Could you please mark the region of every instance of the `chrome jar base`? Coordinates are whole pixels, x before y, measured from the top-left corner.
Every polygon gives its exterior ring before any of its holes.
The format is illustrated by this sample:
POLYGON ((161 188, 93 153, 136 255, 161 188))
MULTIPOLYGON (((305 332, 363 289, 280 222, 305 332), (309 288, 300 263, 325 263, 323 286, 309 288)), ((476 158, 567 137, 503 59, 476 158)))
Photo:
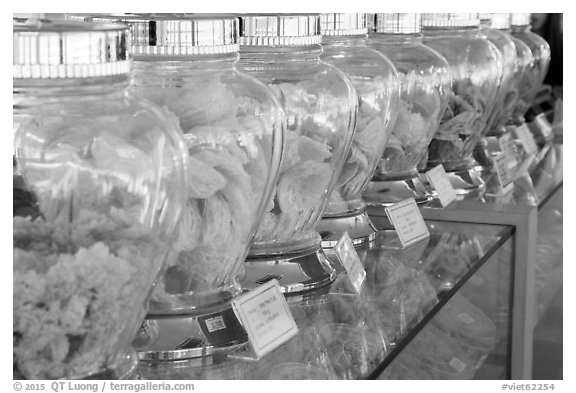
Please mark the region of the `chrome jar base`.
POLYGON ((408 179, 399 179, 371 181, 363 195, 363 198, 366 202, 368 206, 368 212, 370 215, 370 210, 376 207, 387 207, 409 198, 414 198, 417 204, 424 204, 431 200, 431 196, 426 188, 422 183, 418 175, 408 179))
POLYGON ((138 350, 139 361, 172 361, 188 359, 201 358, 227 352, 247 342, 247 334, 235 315, 229 303, 226 306, 217 311, 201 316, 183 316, 152 319, 149 315, 142 325, 132 344, 134 348, 138 350))
POLYGON ((376 236, 376 230, 369 217, 365 210, 353 215, 344 217, 323 217, 315 228, 322 237, 322 248, 331 248, 335 246, 345 232, 347 232, 351 239, 354 246, 359 247, 370 243, 374 241, 376 236))
POLYGON ((244 264, 245 268, 244 274, 239 278, 242 288, 250 290, 254 289, 272 279, 277 279, 281 287, 281 291, 286 295, 297 294, 317 289, 330 284, 335 280, 337 273, 324 253, 320 244, 319 244, 312 249, 299 253, 281 255, 259 256, 248 256, 244 264))

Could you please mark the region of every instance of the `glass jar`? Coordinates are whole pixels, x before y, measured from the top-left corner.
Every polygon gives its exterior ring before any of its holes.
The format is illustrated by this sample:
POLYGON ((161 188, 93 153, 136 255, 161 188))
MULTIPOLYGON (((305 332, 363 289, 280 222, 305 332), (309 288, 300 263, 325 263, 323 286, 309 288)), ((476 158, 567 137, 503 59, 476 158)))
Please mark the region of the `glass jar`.
MULTIPOLYGON (((184 137, 188 153, 188 177, 187 200, 172 258, 154 291, 147 319, 151 324, 159 324, 160 336, 171 334, 166 318, 177 324, 190 317, 195 329, 189 328, 190 337, 182 336, 188 350, 195 346, 189 343, 192 335, 198 347, 203 348, 208 344, 219 347, 246 340, 246 334, 234 317, 229 302, 241 292, 238 277, 258 224, 271 197, 272 187, 276 182, 283 148, 284 116, 279 103, 269 89, 259 81, 237 70, 238 50, 238 20, 232 15, 156 14, 125 17, 133 36, 132 54, 134 58, 133 93, 147 99, 168 111, 184 137), (215 313, 215 318, 226 322, 219 328, 211 328, 208 316, 215 313)), ((167 356, 174 348, 153 347, 153 336, 149 346, 141 346, 141 352, 160 351, 167 356)))
POLYGON ((512 29, 512 36, 525 43, 532 52, 533 62, 526 73, 520 96, 519 101, 513 116, 515 122, 524 123, 524 115, 533 103, 546 75, 550 62, 551 53, 549 44, 540 36, 530 31, 530 13, 512 13, 510 21, 512 29))
POLYGON ((137 359, 131 348, 131 341, 145 316, 151 291, 170 249, 184 204, 187 165, 183 139, 172 122, 159 108, 128 93, 130 63, 127 50, 129 43, 128 29, 122 25, 79 23, 37 20, 32 23, 22 20, 13 25, 13 110, 16 133, 15 146, 23 180, 36 199, 40 217, 34 220, 15 217, 13 224, 13 363, 23 377, 31 379, 76 378, 124 378, 134 370, 137 359))
POLYGON ((375 230, 366 212, 366 204, 362 198, 362 194, 368 185, 384 151, 384 147, 390 135, 391 125, 395 117, 399 96, 398 76, 393 64, 385 57, 376 51, 367 47, 367 39, 366 14, 321 14, 322 50, 321 59, 345 72, 356 90, 359 101, 355 132, 352 145, 332 193, 322 219, 316 228, 322 232, 335 233, 328 238, 323 237, 323 245, 334 246, 345 230, 350 236, 354 244, 358 245, 375 238, 375 230))
POLYGON ((472 154, 484 131, 498 92, 497 88, 502 76, 502 57, 496 46, 489 41, 479 28, 478 14, 435 13, 437 14, 422 14, 422 26, 424 35, 423 42, 443 55, 450 65, 452 74, 452 89, 448 104, 438 130, 429 146, 427 167, 431 168, 442 163, 450 177, 456 192, 461 195, 480 194, 484 188, 484 184, 474 169, 476 165, 472 154))
POLYGON ((448 101, 448 97, 451 90, 451 76, 449 64, 440 54, 422 43, 421 26, 421 13, 399 13, 383 14, 376 14, 375 28, 369 37, 369 46, 384 54, 394 65, 398 71, 401 87, 400 101, 397 118, 390 137, 374 178, 365 196, 371 204, 382 204, 386 206, 413 196, 419 202, 429 201, 429 194, 419 180, 417 165, 426 158, 428 145, 437 130, 448 101))
POLYGON ((525 123, 524 115, 530 107, 535 93, 533 94, 534 77, 535 73, 533 71, 535 62, 534 57, 530 48, 525 42, 512 35, 511 36, 516 49, 516 66, 514 75, 518 98, 512 108, 511 113, 507 120, 507 125, 519 125, 525 123))
POLYGON ((510 34, 510 14, 480 14, 481 30, 488 40, 497 47, 502 57, 502 77, 498 85, 496 97, 485 128, 483 132, 483 137, 476 147, 474 157, 483 168, 483 178, 486 183, 489 177, 495 176, 492 155, 501 150, 497 139, 511 130, 506 129, 505 125, 510 117, 518 100, 518 86, 519 76, 517 67, 516 48, 510 34))
POLYGON ((502 57, 503 70, 501 79, 498 85, 495 101, 491 111, 484 131, 484 135, 492 135, 496 136, 501 135, 506 132, 505 127, 506 122, 510 118, 518 100, 518 87, 519 75, 517 72, 520 68, 516 67, 517 58, 516 53, 516 47, 510 33, 510 14, 502 13, 500 14, 481 14, 484 16, 481 31, 486 37, 491 42, 497 47, 502 57))
POLYGON ((271 87, 281 102, 286 115, 287 127, 284 156, 273 199, 267 208, 249 255, 250 271, 242 285, 253 286, 270 276, 278 278, 285 292, 301 291, 331 282, 334 277, 334 271, 321 250, 321 238, 315 227, 321 217, 331 192, 336 183, 352 142, 358 98, 352 84, 343 72, 321 60, 322 53, 319 15, 304 14, 260 15, 241 16, 241 39, 239 67, 271 87), (259 261, 285 261, 281 263, 255 263, 259 261))

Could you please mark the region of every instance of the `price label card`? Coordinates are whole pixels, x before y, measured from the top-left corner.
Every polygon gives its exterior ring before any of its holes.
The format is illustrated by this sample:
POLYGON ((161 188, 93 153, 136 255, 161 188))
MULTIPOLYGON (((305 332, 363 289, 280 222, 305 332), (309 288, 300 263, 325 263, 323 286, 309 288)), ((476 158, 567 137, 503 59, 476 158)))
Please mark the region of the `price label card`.
POLYGON ((517 165, 517 163, 514 157, 504 153, 499 153, 495 159, 495 163, 497 174, 501 187, 505 187, 509 184, 514 181, 515 170, 514 170, 517 165))
POLYGON ((298 333, 298 328, 283 294, 281 293, 279 284, 277 280, 273 279, 254 290, 241 295, 232 301, 232 306, 238 318, 242 323, 248 335, 248 339, 256 357, 259 358, 276 348, 287 341, 298 333))
POLYGON ((547 140, 552 137, 553 131, 552 132, 552 127, 547 119, 543 113, 540 113, 534 120, 534 122, 537 127, 541 132, 545 139, 547 140))
POLYGON ((334 249, 339 261, 345 270, 350 283, 357 294, 359 292, 366 277, 366 272, 347 232, 345 232, 339 240, 334 248, 334 249))
POLYGON ((446 173, 442 164, 440 164, 435 167, 426 173, 426 177, 437 193, 442 206, 445 207, 454 201, 457 197, 456 191, 454 189, 446 173))
POLYGON ((535 153, 538 151, 538 147, 535 141, 532 133, 526 124, 523 124, 515 129, 515 134, 520 140, 526 153, 529 154, 535 153))
POLYGON ((500 150, 505 154, 512 155, 514 155, 515 152, 514 147, 514 143, 512 137, 509 133, 507 133, 500 137, 498 141, 499 141, 500 150))
POLYGON ((385 208, 386 214, 393 225, 397 233, 403 248, 428 238, 430 234, 427 227, 414 199, 415 198, 410 198, 385 208))

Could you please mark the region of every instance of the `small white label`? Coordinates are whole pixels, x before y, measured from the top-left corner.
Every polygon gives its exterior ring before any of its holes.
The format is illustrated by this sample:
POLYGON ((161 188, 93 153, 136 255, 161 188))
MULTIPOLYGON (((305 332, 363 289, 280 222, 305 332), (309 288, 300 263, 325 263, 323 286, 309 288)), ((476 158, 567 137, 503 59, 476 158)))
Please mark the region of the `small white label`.
POLYGON ((337 256, 344 269, 355 292, 359 292, 366 277, 366 272, 347 232, 344 233, 334 248, 337 256))
POLYGON ((515 135, 519 138, 521 142, 525 152, 528 154, 536 153, 538 151, 538 147, 535 141, 532 133, 526 124, 523 124, 515 129, 515 135))
POLYGON ((507 133, 500 137, 498 141, 499 141, 499 145, 502 152, 506 154, 513 155, 514 155, 515 152, 513 139, 509 133, 507 133))
POLYGON ((457 358, 454 357, 449 363, 449 365, 459 373, 460 373, 466 368, 466 364, 457 358))
POLYGON ((259 358, 273 350, 294 336, 298 333, 298 329, 284 296, 281 292, 279 284, 277 280, 273 279, 254 290, 241 295, 232 301, 232 306, 234 311, 246 330, 251 345, 257 358, 259 358))
POLYGON ((474 323, 475 321, 469 314, 465 313, 461 313, 457 315, 458 319, 460 319, 463 323, 468 324, 474 323))
POLYGON ((205 321, 206 326, 209 333, 225 329, 226 325, 222 316, 217 316, 213 318, 207 318, 205 321))
POLYGON ((414 198, 410 198, 385 208, 386 214, 393 225, 397 233, 403 248, 420 241, 428 238, 430 234, 419 209, 418 208, 414 198))
POLYGON ((552 127, 543 113, 540 113, 533 121, 533 122, 543 135, 544 139, 548 140, 552 135, 552 127))
POLYGON ((510 183, 514 180, 515 168, 517 164, 516 160, 514 157, 502 152, 495 157, 495 163, 498 179, 502 188, 506 187, 510 183))
POLYGON ((451 203, 458 197, 446 173, 442 164, 440 164, 435 167, 426 173, 428 180, 432 186, 436 191, 441 204, 444 207, 448 206, 451 203))

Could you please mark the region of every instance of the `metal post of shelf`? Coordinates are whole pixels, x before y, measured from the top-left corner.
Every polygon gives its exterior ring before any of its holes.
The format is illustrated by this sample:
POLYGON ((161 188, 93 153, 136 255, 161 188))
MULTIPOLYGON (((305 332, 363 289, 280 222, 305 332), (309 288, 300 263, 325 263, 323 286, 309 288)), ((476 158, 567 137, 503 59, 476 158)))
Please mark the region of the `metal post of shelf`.
POLYGON ((514 264, 514 278, 512 320, 511 367, 510 374, 512 379, 531 379, 532 373, 533 330, 535 295, 535 267, 537 223, 537 206, 531 206, 486 204, 464 201, 457 201, 443 209, 429 208, 425 207, 421 209, 423 217, 427 220, 461 222, 514 226, 516 230, 514 240, 515 259, 514 264))

